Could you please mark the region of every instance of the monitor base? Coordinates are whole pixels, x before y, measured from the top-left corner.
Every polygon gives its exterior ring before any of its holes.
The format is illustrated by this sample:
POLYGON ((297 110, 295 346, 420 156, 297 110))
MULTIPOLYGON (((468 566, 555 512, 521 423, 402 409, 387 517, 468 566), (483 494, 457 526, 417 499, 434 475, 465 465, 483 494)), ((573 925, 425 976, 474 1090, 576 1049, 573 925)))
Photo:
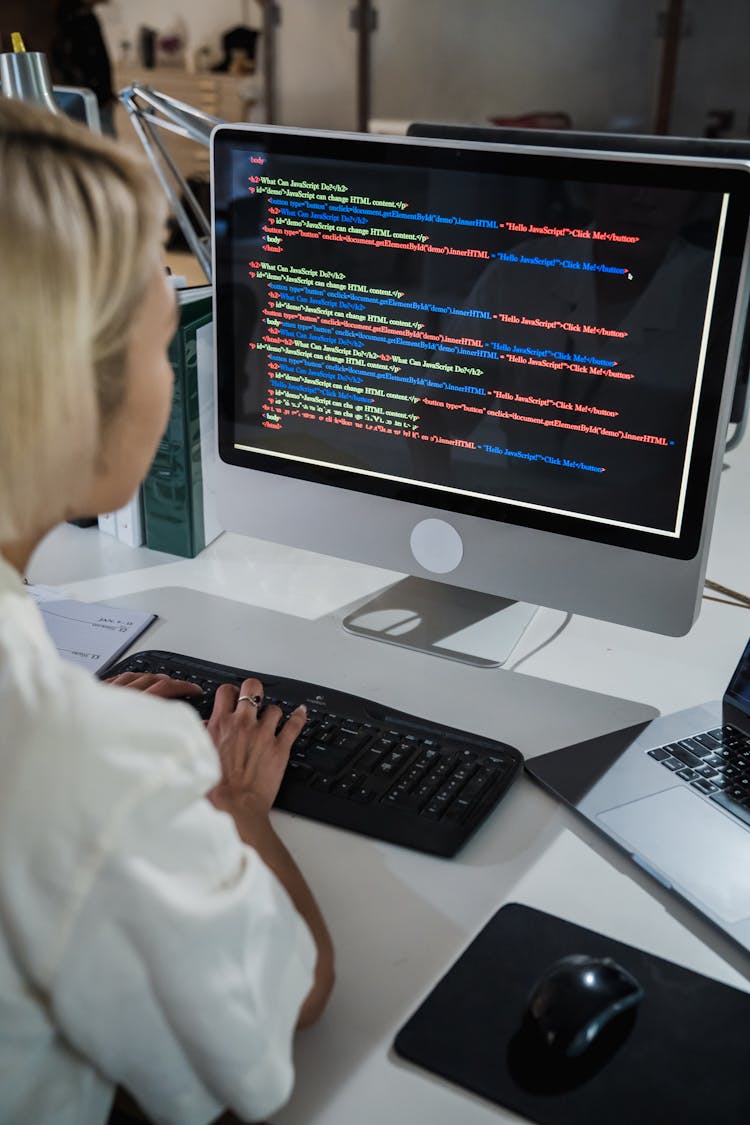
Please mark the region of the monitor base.
POLYGON ((381 641, 478 667, 497 668, 506 662, 537 610, 536 606, 417 577, 407 577, 359 602, 342 620, 343 628, 357 636, 381 641))

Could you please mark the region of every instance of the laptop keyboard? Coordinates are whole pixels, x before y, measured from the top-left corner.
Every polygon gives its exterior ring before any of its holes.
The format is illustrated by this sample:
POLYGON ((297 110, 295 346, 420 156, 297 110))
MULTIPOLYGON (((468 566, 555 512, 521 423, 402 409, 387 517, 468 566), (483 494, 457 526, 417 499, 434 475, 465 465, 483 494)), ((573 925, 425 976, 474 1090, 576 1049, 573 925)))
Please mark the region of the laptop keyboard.
POLYGON ((211 714, 215 690, 224 682, 239 686, 249 676, 262 682, 265 702, 279 705, 286 716, 304 701, 309 719, 295 743, 275 807, 366 835, 437 855, 452 856, 501 799, 521 771, 524 761, 519 751, 505 744, 389 709, 370 700, 298 680, 277 677, 168 652, 151 650, 132 654, 104 672, 107 678, 126 671, 159 673, 201 685, 204 695, 187 701, 206 720, 211 714))
POLYGON ((750 826, 750 737, 728 723, 721 727, 647 751, 648 755, 675 774, 674 775, 705 795, 746 824, 750 826))

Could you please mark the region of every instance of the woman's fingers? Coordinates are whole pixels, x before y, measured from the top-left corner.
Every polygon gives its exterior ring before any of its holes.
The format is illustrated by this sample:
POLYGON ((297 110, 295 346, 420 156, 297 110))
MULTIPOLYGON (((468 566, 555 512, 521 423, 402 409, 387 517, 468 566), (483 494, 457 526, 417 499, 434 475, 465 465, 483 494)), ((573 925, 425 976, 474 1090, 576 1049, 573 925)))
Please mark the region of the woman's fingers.
POLYGON ((181 698, 202 695, 202 690, 199 685, 178 679, 174 679, 164 674, 160 674, 136 672, 125 672, 105 680, 106 683, 116 686, 121 686, 170 698, 181 698))
POLYGON ((136 680, 143 677, 144 673, 126 672, 107 678, 104 682, 118 686, 129 686, 136 680))
POLYGON ((246 719, 255 718, 263 700, 263 687, 259 680, 252 678, 244 680, 239 689, 235 686, 230 684, 222 684, 216 691, 212 710, 211 719, 222 719, 236 711, 246 719))
POLYGON ((257 719, 264 700, 264 689, 260 681, 252 677, 243 681, 237 694, 235 710, 245 719, 252 718, 257 719))
POLYGON ((163 676, 157 678, 156 682, 142 689, 147 693, 158 695, 165 698, 183 698, 201 696, 204 690, 197 684, 163 676))
POLYGON ((307 720, 307 711, 305 705, 301 704, 293 711, 292 711, 277 734, 277 739, 284 745, 286 749, 290 749, 304 727, 307 720))

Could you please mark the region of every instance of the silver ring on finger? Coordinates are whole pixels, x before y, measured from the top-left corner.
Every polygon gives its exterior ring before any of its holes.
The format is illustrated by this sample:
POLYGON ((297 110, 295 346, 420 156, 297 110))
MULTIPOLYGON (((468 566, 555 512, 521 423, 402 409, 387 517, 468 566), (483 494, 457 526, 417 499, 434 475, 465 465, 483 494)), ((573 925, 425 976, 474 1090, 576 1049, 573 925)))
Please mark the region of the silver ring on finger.
POLYGON ((237 701, 237 705, 241 702, 246 702, 259 709, 264 699, 260 694, 254 694, 252 695, 240 695, 237 701))

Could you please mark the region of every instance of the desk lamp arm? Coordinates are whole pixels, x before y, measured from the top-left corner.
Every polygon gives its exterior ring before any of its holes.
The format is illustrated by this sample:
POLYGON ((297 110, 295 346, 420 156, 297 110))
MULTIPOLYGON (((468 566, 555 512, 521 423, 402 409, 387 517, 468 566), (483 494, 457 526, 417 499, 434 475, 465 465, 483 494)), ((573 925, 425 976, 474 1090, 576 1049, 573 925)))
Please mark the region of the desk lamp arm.
POLYGON ((208 279, 212 280, 212 267, 210 250, 210 222, 182 172, 177 166, 159 134, 159 129, 164 129, 208 147, 213 126, 222 123, 222 119, 198 110, 187 104, 144 85, 136 83, 121 91, 119 97, 130 117, 133 127, 165 193, 175 217, 190 248, 196 257, 208 279))

